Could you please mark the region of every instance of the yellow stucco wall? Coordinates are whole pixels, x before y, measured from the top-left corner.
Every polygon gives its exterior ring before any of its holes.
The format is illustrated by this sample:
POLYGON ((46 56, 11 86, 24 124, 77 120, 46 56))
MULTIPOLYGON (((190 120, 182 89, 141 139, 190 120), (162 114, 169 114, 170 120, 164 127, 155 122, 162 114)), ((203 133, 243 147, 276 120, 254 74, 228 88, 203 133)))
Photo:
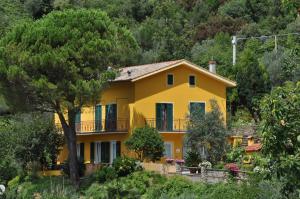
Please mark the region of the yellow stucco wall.
MULTIPOLYGON (((186 119, 189 112, 189 102, 206 102, 206 112, 210 111, 211 108, 209 104, 209 99, 216 99, 226 121, 226 86, 222 83, 197 72, 194 70, 183 65, 178 67, 156 74, 134 82, 125 81, 112 83, 101 95, 101 100, 97 103, 102 105, 102 119, 105 118, 105 104, 117 103, 117 117, 120 118, 128 119, 129 131, 122 133, 111 133, 107 134, 99 133, 90 135, 91 131, 82 132, 83 135, 77 136, 77 143, 85 142, 85 153, 84 151, 85 162, 89 162, 90 152, 90 142, 101 141, 121 141, 121 154, 131 155, 124 145, 124 141, 128 138, 133 128, 145 125, 145 119, 156 117, 156 103, 162 103, 164 102, 173 103, 173 120, 186 119), (189 75, 196 75, 196 86, 192 87, 189 86, 189 75), (174 78, 174 85, 170 86, 167 85, 167 74, 173 74, 174 78)), ((184 132, 165 132, 161 134, 164 141, 173 143, 173 159, 183 159, 183 144, 184 132)), ((82 109, 81 120, 82 122, 94 120, 94 106, 86 106, 82 109)), ((67 150, 65 146, 59 157, 60 163, 67 158, 67 150)), ((177 125, 175 121, 173 125, 177 125)))

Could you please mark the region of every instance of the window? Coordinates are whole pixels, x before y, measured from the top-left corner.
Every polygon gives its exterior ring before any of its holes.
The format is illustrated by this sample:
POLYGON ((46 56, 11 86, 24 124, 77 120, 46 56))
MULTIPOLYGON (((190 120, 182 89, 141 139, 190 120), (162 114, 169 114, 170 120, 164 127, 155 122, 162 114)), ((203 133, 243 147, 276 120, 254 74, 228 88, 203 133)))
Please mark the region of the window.
POLYGON ((190 75, 192 76, 189 76, 189 85, 191 86, 195 86, 196 84, 196 79, 194 75, 190 75))
POLYGON ((205 115, 205 103, 203 102, 190 102, 190 108, 189 106, 190 111, 190 115, 199 113, 203 115, 205 115))
POLYGON ((156 106, 156 126, 157 130, 162 131, 172 131, 173 129, 173 104, 169 103, 157 103, 156 106))
POLYGON ((174 79, 173 74, 168 74, 167 77, 167 85, 173 85, 174 81, 174 79))
POLYGON ((108 131, 116 131, 117 129, 117 104, 108 104, 107 106, 106 104, 106 109, 105 113, 106 111, 105 118, 105 130, 108 131))
POLYGON ((170 142, 165 142, 164 145, 165 149, 164 156, 168 158, 173 158, 173 152, 172 154, 173 150, 172 143, 170 142))

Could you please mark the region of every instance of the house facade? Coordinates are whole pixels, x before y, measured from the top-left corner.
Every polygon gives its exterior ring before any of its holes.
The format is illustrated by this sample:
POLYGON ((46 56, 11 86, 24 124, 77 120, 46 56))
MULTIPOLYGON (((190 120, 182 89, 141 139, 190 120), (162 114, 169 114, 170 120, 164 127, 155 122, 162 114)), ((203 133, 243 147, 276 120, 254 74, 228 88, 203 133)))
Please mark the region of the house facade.
MULTIPOLYGON (((183 141, 187 126, 188 116, 193 109, 199 109, 204 113, 209 112, 211 108, 209 102, 212 98, 216 100, 226 120, 226 89, 229 87, 235 87, 236 83, 185 60, 178 60, 166 62, 121 68, 120 73, 114 81, 110 83, 110 86, 102 92, 98 103, 93 105, 84 106, 76 117, 77 149, 77 156, 86 163, 111 163, 113 159, 122 154, 131 156, 135 155, 130 151, 128 151, 124 143, 131 133, 134 128, 148 125, 155 128, 160 132, 165 144, 165 157, 176 159, 183 159, 183 141)), ((63 162, 67 157, 68 152, 66 147, 64 147, 58 158, 58 162, 63 162)))

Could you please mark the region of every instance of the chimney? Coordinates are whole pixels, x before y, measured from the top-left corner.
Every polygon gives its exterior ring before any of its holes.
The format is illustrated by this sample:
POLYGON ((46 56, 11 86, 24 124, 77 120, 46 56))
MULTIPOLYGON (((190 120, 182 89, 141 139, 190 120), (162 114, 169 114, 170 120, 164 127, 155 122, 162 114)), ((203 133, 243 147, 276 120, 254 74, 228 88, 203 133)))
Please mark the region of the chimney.
POLYGON ((128 76, 131 76, 131 71, 129 69, 127 72, 128 76))
POLYGON ((211 60, 210 62, 209 60, 209 71, 213 73, 216 73, 216 61, 211 60))

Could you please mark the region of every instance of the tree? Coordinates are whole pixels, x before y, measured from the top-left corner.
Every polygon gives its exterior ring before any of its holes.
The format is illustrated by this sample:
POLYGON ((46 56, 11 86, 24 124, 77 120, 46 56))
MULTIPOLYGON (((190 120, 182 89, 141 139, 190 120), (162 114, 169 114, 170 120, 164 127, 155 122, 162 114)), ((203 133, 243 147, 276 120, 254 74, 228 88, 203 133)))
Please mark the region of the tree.
POLYGON ((67 10, 63 12, 59 11, 53 12, 38 21, 20 24, 7 34, 0 42, 0 74, 1 84, 5 90, 4 96, 9 99, 10 105, 18 103, 18 108, 26 108, 32 110, 48 111, 57 113, 63 129, 69 153, 71 178, 72 182, 78 187, 79 181, 77 165, 76 146, 75 117, 76 113, 79 112, 83 104, 90 103, 95 103, 99 98, 100 92, 107 86, 107 82, 115 77, 114 72, 106 69, 109 66, 116 66, 120 64, 130 64, 134 58, 137 49, 137 45, 131 33, 127 30, 118 26, 108 17, 106 13, 95 10, 77 9, 79 10, 67 10))
POLYGON ((300 119, 299 115, 300 109, 300 82, 297 83, 287 82, 284 86, 280 87, 274 88, 271 93, 263 98, 261 102, 262 130, 262 151, 265 156, 270 156, 271 162, 270 169, 279 177, 285 177, 287 181, 286 190, 293 191, 300 187, 300 182, 299 178, 300 174, 300 119))
POLYGON ((257 54, 258 53, 256 49, 258 44, 254 41, 250 41, 245 49, 242 53, 239 60, 237 67, 237 74, 236 79, 238 86, 237 90, 238 90, 239 103, 247 108, 256 122, 259 120, 259 112, 258 105, 259 101, 263 96, 265 94, 269 92, 270 88, 270 84, 267 78, 263 69, 259 64, 257 54))
POLYGON ((31 114, 24 114, 12 115, 0 118, 0 134, 1 138, 0 142, 1 148, 0 154, 1 158, 0 163, 0 179, 7 181, 18 174, 18 170, 27 171, 28 167, 34 163, 38 163, 38 165, 44 168, 50 168, 55 165, 58 153, 64 142, 63 135, 58 133, 53 123, 52 117, 49 117, 49 114, 44 114, 35 113, 31 114), (10 173, 9 171, 15 171, 10 173))
POLYGON ((202 159, 206 159, 214 163, 221 160, 225 153, 227 146, 227 137, 229 134, 225 126, 222 114, 216 101, 214 100, 210 100, 211 108, 211 112, 209 112, 204 115, 201 111, 197 110, 193 111, 190 116, 190 121, 188 125, 188 132, 185 138, 186 145, 190 148, 191 151, 197 151, 202 155, 202 159))
POLYGON ((146 127, 138 128, 134 129, 133 133, 125 143, 125 144, 129 150, 133 150, 136 154, 138 158, 140 161, 144 161, 146 159, 152 161, 160 160, 161 157, 163 157, 164 149, 164 143, 162 138, 158 131, 154 128, 148 127, 150 126, 144 126, 146 127))

